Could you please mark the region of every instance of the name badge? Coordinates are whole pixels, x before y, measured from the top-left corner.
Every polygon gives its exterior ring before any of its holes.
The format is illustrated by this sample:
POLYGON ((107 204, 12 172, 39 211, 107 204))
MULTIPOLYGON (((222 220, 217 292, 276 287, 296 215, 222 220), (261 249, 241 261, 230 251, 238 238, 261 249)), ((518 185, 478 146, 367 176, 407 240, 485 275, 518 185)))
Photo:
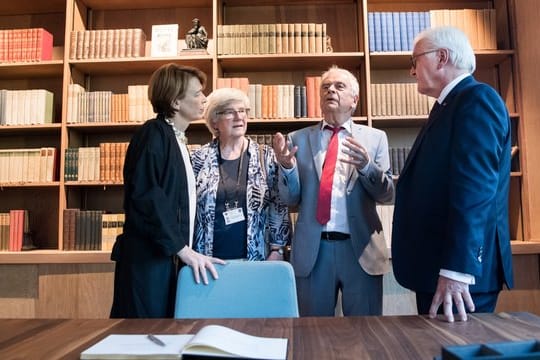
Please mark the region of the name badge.
POLYGON ((224 212, 223 213, 225 224, 228 225, 243 221, 245 220, 245 215, 244 217, 243 209, 240 207, 232 209, 231 209, 224 212))

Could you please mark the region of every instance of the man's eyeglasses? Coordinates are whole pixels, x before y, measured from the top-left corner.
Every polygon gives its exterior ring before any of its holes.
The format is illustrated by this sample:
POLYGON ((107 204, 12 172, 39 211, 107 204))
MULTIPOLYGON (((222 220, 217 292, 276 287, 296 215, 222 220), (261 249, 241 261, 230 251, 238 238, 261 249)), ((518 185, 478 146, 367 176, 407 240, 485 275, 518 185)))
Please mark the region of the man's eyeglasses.
POLYGON ((234 109, 226 109, 222 111, 216 112, 216 115, 222 116, 228 119, 233 119, 237 114, 239 117, 243 117, 250 114, 249 113, 250 109, 248 108, 241 108, 236 110, 234 109))
POLYGON ((440 49, 433 49, 435 50, 430 50, 414 55, 416 54, 411 55, 410 60, 411 67, 414 69, 416 69, 416 61, 418 57, 431 53, 438 51, 440 49))

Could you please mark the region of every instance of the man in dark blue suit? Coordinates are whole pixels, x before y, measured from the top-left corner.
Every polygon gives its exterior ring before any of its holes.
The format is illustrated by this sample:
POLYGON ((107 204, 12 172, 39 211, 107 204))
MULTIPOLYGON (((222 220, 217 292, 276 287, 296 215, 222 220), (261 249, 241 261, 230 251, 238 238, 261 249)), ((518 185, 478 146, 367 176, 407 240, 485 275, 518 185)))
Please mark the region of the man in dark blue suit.
POLYGON ((458 320, 467 321, 467 311, 493 312, 502 286, 512 287, 513 282, 508 213, 511 150, 510 119, 504 102, 493 88, 477 81, 471 75, 475 69, 475 55, 465 34, 452 26, 425 30, 416 37, 411 62, 411 75, 416 78, 419 92, 437 99, 426 123, 415 141, 397 184, 392 239, 392 258, 395 276, 400 284, 416 292, 418 313, 435 317, 441 304, 445 319, 450 322, 454 321, 454 312, 458 313, 458 320))

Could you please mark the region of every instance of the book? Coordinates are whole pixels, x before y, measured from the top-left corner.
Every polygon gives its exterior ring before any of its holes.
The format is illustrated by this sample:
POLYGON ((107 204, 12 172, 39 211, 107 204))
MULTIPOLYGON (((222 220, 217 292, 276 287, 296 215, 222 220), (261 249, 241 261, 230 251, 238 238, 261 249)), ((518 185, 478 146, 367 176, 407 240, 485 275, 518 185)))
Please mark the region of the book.
POLYGON ((79 358, 85 360, 108 359, 185 359, 203 357, 228 358, 265 359, 285 360, 287 356, 287 338, 280 338, 257 337, 222 326, 216 325, 206 325, 195 335, 150 335, 140 334, 112 334, 82 352, 79 358))
POLYGON ((179 24, 165 24, 163 25, 152 25, 151 55, 153 57, 173 57, 178 55, 178 34, 179 24))

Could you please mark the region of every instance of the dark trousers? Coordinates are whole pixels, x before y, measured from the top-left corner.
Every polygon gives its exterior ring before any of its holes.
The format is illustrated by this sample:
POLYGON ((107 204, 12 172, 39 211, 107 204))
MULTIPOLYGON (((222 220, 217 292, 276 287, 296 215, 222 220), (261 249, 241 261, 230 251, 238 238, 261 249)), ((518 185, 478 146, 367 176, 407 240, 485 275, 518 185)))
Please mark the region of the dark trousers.
MULTIPOLYGON (((475 293, 471 294, 473 301, 475 305, 475 313, 490 313, 494 312, 499 294, 499 290, 494 292, 480 293, 475 293)), ((434 293, 426 293, 418 292, 416 294, 416 298, 418 314, 429 314, 429 310, 433 299, 434 293)), ((443 313, 443 305, 441 304, 438 309, 438 313, 441 314, 443 313)), ((453 313, 457 313, 457 309, 453 305, 453 313)), ((465 306, 466 311, 469 312, 465 306)))

